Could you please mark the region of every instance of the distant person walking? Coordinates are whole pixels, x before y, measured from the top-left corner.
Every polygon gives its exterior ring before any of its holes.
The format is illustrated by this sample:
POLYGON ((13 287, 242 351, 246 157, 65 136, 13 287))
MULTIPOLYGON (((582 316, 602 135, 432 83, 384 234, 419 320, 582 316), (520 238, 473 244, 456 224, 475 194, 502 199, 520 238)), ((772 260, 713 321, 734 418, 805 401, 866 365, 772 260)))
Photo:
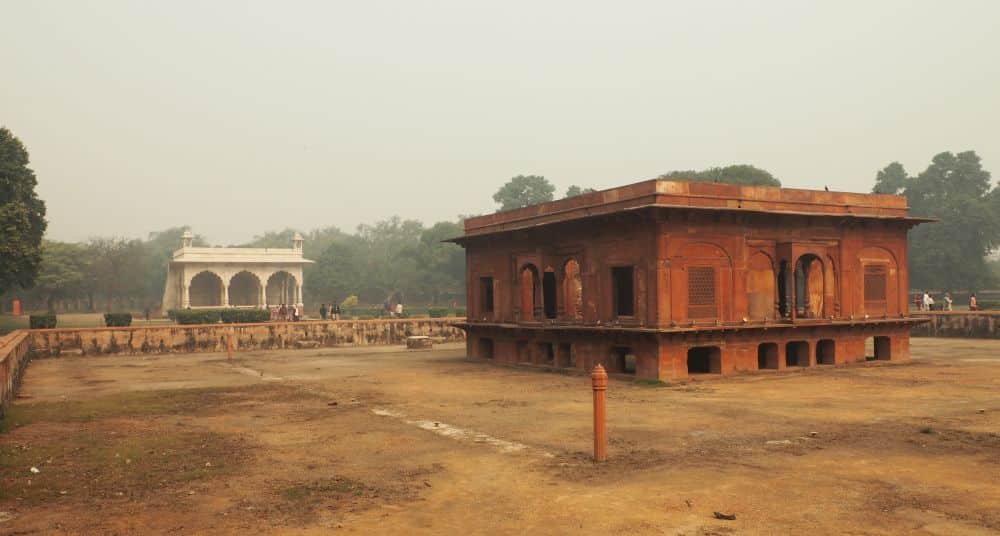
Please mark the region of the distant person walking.
POLYGON ((322 320, 326 320, 327 318, 327 309, 325 304, 326 303, 322 304, 319 310, 319 314, 320 314, 322 320))
POLYGON ((978 310, 978 301, 975 293, 972 293, 969 300, 969 309, 970 311, 974 311, 978 310))
POLYGON ((282 321, 286 321, 288 316, 288 311, 285 304, 282 303, 279 308, 278 311, 278 318, 282 321))
POLYGON ((402 318, 403 314, 403 304, 401 303, 397 303, 395 309, 395 313, 397 318, 402 318))
POLYGON ((944 300, 944 310, 947 311, 952 311, 953 309, 953 300, 950 294, 951 293, 945 293, 944 300))
POLYGON ((339 304, 335 304, 333 307, 333 319, 336 320, 340 320, 341 312, 341 308, 339 304))
POLYGON ((931 311, 933 307, 934 303, 933 299, 927 291, 924 291, 923 298, 923 309, 926 311, 931 311))

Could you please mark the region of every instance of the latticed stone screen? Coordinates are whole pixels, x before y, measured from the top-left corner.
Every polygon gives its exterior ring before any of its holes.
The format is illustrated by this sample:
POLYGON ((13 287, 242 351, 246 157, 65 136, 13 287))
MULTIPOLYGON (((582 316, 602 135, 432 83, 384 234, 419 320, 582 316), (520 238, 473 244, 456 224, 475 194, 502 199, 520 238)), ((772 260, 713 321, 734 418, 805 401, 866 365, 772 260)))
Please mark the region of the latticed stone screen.
POLYGON ((882 265, 866 265, 864 268, 864 288, 865 310, 870 314, 874 313, 879 314, 886 312, 886 287, 887 273, 886 266, 882 265))
POLYGON ((716 318, 717 314, 715 267, 689 267, 688 272, 688 317, 694 319, 716 318))

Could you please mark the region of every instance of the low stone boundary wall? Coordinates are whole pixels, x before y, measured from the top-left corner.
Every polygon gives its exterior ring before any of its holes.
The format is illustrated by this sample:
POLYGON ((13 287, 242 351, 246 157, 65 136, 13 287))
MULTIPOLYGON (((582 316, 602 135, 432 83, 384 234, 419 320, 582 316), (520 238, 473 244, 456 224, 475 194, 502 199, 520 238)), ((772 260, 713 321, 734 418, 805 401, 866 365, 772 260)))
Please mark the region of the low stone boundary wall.
POLYGON ((931 311, 929 312, 915 312, 912 316, 929 318, 931 321, 913 327, 911 335, 915 337, 947 337, 970 338, 1000 338, 1000 311, 957 311, 945 312, 931 311))
POLYGON ((31 356, 30 349, 30 335, 28 330, 18 330, 0 338, 0 418, 4 416, 5 409, 14 397, 28 362, 31 356))
POLYGON ((249 350, 346 346, 391 345, 405 345, 407 337, 417 335, 429 336, 440 342, 465 342, 465 332, 451 325, 457 322, 464 322, 465 318, 435 318, 431 319, 404 319, 274 322, 250 324, 225 324, 146 326, 127 327, 25 330, 29 337, 32 356, 53 357, 63 355, 134 355, 168 353, 222 352, 227 350, 229 337, 235 338, 235 350, 249 350))

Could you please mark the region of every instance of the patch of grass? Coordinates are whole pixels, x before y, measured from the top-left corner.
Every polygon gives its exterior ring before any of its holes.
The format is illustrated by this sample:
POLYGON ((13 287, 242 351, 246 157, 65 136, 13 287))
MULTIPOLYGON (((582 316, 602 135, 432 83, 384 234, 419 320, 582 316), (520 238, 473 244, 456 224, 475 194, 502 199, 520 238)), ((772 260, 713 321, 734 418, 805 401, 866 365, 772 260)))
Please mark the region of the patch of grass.
POLYGON ((93 502, 101 500, 129 499, 138 498, 155 491, 232 473, 247 459, 249 447, 235 436, 203 431, 178 431, 166 428, 152 429, 148 427, 97 425, 65 427, 62 433, 57 432, 44 435, 44 440, 18 443, 8 441, 0 446, 0 501, 18 500, 18 504, 35 505, 58 500, 93 502), (30 472, 35 466, 39 473, 30 472))
POLYGON ((661 387, 669 387, 670 384, 661 380, 657 379, 638 379, 634 381, 636 385, 647 387, 652 387, 656 388, 661 387))
POLYGON ((42 422, 54 423, 77 422, 90 422, 110 418, 134 418, 158 415, 184 415, 201 414, 216 410, 220 407, 251 399, 267 401, 294 401, 320 396, 293 387, 274 384, 253 384, 246 386, 223 388, 214 387, 206 388, 124 392, 85 400, 15 404, 9 408, 5 417, 0 422, 0 433, 22 426, 42 422))
POLYGON ((367 488, 363 483, 348 478, 336 477, 328 479, 323 479, 304 484, 300 484, 283 489, 280 494, 285 500, 293 502, 317 502, 329 497, 339 497, 345 495, 362 496, 367 488))

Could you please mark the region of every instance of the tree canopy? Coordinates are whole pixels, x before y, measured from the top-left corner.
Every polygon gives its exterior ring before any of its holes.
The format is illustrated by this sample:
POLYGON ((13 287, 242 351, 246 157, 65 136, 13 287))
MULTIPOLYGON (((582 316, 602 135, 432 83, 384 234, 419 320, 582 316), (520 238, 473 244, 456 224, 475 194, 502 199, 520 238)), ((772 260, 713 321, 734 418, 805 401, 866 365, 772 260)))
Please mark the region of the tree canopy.
POLYGON ((567 190, 564 198, 568 198, 590 193, 597 191, 592 188, 582 188, 577 185, 571 185, 567 190))
POLYGON ((534 175, 518 175, 502 186, 493 196, 493 200, 502 206, 497 211, 505 211, 525 207, 531 205, 550 201, 554 199, 555 186, 542 176, 534 175))
POLYGON ((675 180, 684 180, 749 185, 770 186, 781 187, 781 182, 767 171, 748 164, 740 164, 721 167, 713 167, 701 171, 691 170, 684 170, 672 171, 659 176, 660 179, 675 180))
POLYGON ((29 287, 34 283, 42 260, 42 240, 47 224, 45 219, 46 209, 44 202, 38 198, 35 189, 37 182, 34 172, 29 168, 29 154, 20 140, 8 128, 0 127, 0 294, 16 286, 29 287))
POLYGON ((986 255, 1000 244, 1000 190, 992 185, 990 172, 982 168, 980 157, 973 151, 957 153, 944 152, 934 156, 929 166, 916 177, 908 176, 902 165, 895 161, 878 172, 873 192, 905 195, 912 215, 940 218, 940 222, 920 225, 909 232, 909 261, 911 286, 915 288, 946 289, 977 289, 995 283, 995 277, 986 260, 986 255))

